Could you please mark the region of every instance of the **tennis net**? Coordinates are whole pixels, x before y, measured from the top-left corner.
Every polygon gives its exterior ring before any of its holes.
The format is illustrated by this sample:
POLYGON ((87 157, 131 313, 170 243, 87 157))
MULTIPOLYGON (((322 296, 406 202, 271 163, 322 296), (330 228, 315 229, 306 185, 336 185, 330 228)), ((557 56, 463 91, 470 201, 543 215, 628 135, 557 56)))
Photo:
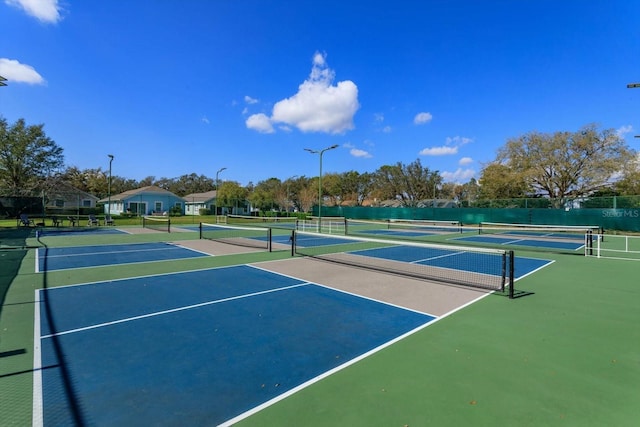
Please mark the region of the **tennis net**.
POLYGON ((169 217, 160 217, 142 216, 142 222, 143 228, 151 229, 170 233, 171 229, 171 222, 169 217))
POLYGON ((580 225, 572 226, 550 225, 518 224, 487 222, 480 222, 478 229, 479 234, 503 236, 507 238, 517 237, 522 238, 528 238, 548 240, 571 241, 578 243, 585 242, 585 236, 592 234, 600 234, 601 230, 599 226, 580 225))
POLYGON ((310 217, 303 220, 298 220, 296 227, 296 230, 331 234, 345 234, 346 220, 344 217, 310 217))
POLYGON ((342 264, 438 282, 504 292, 509 286, 509 296, 513 298, 514 256, 513 251, 475 247, 468 247, 434 244, 411 241, 397 241, 384 239, 347 236, 332 236, 296 231, 294 235, 294 254, 311 257, 342 264))
POLYGON ((370 236, 373 235, 383 235, 393 237, 412 238, 418 238, 426 235, 439 234, 462 233, 463 227, 459 221, 438 221, 416 220, 391 220, 379 221, 346 219, 345 234, 370 236))
POLYGON ((226 216, 226 224, 243 225, 258 227, 283 228, 292 229, 296 227, 297 219, 296 217, 286 217, 264 216, 229 215, 226 216))
POLYGON ((215 224, 200 223, 199 229, 200 235, 200 239, 205 239, 239 246, 252 247, 272 251, 272 232, 271 228, 261 227, 245 227, 215 224))

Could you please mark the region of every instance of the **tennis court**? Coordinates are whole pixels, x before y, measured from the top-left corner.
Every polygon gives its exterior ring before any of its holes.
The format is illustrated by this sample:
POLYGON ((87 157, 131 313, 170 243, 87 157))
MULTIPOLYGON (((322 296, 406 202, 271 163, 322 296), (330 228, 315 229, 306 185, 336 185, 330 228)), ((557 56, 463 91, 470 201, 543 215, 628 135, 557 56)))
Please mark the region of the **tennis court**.
POLYGON ((112 245, 83 246, 56 248, 38 248, 36 270, 38 272, 112 265, 133 263, 152 262, 209 256, 208 254, 196 251, 174 243, 162 242, 155 242, 151 243, 143 243, 112 245))
MULTIPOLYGON (((291 257, 257 266, 243 265, 79 284, 35 291, 38 303, 34 320, 34 419, 47 426, 79 418, 101 425, 130 424, 176 424, 183 413, 197 424, 232 424, 234 419, 243 419, 258 407, 272 403, 299 389, 425 326, 431 322, 488 295, 490 291, 465 288, 444 292, 441 284, 329 264, 322 261, 291 257)), ((46 271, 206 255, 167 242, 38 249, 38 261, 41 271, 46 271)), ((464 251, 395 246, 355 251, 358 257, 412 264, 427 264, 452 271, 460 264, 480 275, 492 273, 482 270, 488 263, 474 264, 473 258, 442 264, 442 260, 464 256, 464 251)), ((301 232, 299 244, 312 247, 350 244, 354 240, 301 232)), ((546 260, 520 259, 516 265, 523 276, 550 263, 546 260)), ((220 233, 219 227, 209 227, 212 234, 220 233)), ((223 228, 225 239, 230 230, 223 228)))
POLYGON ((78 415, 95 425, 177 425, 187 414, 191 425, 218 425, 308 382, 434 320, 434 316, 351 295, 298 279, 247 266, 224 268, 56 288, 37 292, 38 308, 35 322, 40 332, 36 334, 36 371, 42 375, 35 382, 41 390, 34 390, 36 413, 34 419, 42 419, 44 425, 64 424, 78 415), (77 408, 70 408, 64 390, 65 380, 73 384, 74 394, 78 397, 77 408), (64 347, 64 361, 56 357, 55 344, 64 347), (67 379, 59 367, 63 362, 66 367, 67 379))
MULTIPOLYGON (((19 426, 72 424, 105 425, 173 424, 266 426, 287 425, 429 425, 460 425, 501 419, 514 426, 526 418, 550 425, 566 412, 575 419, 577 412, 563 408, 558 396, 583 395, 608 407, 627 408, 634 395, 614 399, 616 388, 635 381, 627 355, 634 347, 633 333, 620 342, 612 332, 601 333, 622 315, 634 317, 629 310, 608 311, 617 295, 616 284, 592 287, 586 277, 611 277, 613 270, 603 270, 598 260, 552 253, 545 255, 517 252, 513 263, 515 284, 529 296, 509 301, 499 289, 500 272, 486 266, 500 263, 505 250, 444 249, 442 245, 390 242, 373 247, 373 241, 295 232, 294 251, 235 250, 233 245, 202 239, 195 233, 186 233, 185 247, 227 246, 229 251, 217 256, 196 256, 170 262, 144 261, 120 264, 113 258, 99 269, 72 267, 53 269, 54 257, 65 258, 63 250, 76 251, 78 247, 55 247, 55 239, 48 240, 47 269, 33 276, 33 265, 40 262, 42 248, 8 252, 20 267, 3 303, 0 382, 11 393, 0 403, 2 419, 19 426), (493 277, 479 287, 451 283, 429 274, 418 279, 405 271, 394 271, 396 265, 439 271, 462 281, 493 277), (615 384, 576 376, 576 369, 615 379, 615 384), (551 411, 540 411, 539 394, 552 396, 551 411), (595 294, 601 305, 575 303, 595 294), (587 345, 592 335, 606 355, 587 345), (373 269, 368 263, 382 265, 384 271, 373 269), (352 259, 366 259, 364 264, 351 264, 352 259), (43 281, 34 292, 34 279, 43 281), (564 267, 572 274, 560 275, 564 267)), ((143 241, 169 238, 171 234, 96 235, 87 251, 153 243, 159 252, 173 252, 170 242, 143 241)), ((291 234, 273 235, 273 241, 291 247, 291 234)))
POLYGON ((554 240, 553 238, 541 238, 535 235, 521 233, 517 237, 512 234, 504 235, 486 235, 464 236, 451 239, 463 242, 486 243, 484 244, 511 246, 519 246, 555 250, 565 250, 578 252, 584 249, 584 236, 582 236, 583 242, 573 241, 554 240))

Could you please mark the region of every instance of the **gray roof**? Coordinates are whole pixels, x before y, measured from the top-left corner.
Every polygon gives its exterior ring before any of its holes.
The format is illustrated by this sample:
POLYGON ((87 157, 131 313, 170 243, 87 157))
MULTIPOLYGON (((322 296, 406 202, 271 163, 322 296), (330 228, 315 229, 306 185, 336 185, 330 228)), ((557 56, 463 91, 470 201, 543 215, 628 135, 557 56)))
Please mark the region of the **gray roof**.
POLYGON ((215 190, 202 193, 194 193, 187 195, 183 197, 188 203, 201 203, 206 202, 213 199, 217 197, 217 191, 215 190))
MULTIPOLYGON (((148 186, 126 191, 115 195, 111 195, 111 201, 120 201, 125 200, 138 195, 149 194, 157 194, 165 196, 172 196, 184 200, 182 197, 178 196, 171 192, 154 185, 148 186)), ((107 198, 103 198, 105 199, 100 200, 101 202, 109 200, 107 198)))

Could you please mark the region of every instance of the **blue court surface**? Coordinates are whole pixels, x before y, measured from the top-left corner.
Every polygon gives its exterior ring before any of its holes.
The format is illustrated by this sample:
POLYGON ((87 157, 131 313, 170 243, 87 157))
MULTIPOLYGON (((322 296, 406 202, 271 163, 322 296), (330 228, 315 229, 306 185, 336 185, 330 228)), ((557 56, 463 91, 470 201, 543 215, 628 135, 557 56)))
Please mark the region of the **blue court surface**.
POLYGON ((502 235, 477 235, 473 236, 469 236, 452 239, 453 240, 482 243, 496 244, 508 246, 519 246, 545 248, 557 250, 565 250, 576 251, 583 248, 585 244, 572 241, 551 240, 543 239, 536 239, 534 236, 528 237, 524 235, 520 236, 516 236, 512 235, 508 236, 502 235))
POLYGON ((169 243, 158 242, 152 243, 105 245, 37 249, 37 268, 39 272, 110 265, 134 263, 171 260, 209 256, 209 255, 169 243))
POLYGON ((438 233, 430 231, 408 231, 389 229, 372 229, 370 230, 364 230, 357 232, 360 234, 364 234, 376 236, 382 236, 405 237, 413 237, 428 236, 433 235, 438 233))
POLYGON ((436 317, 333 290, 311 283, 248 266, 222 268, 55 288, 37 291, 35 356, 34 361, 34 419, 42 419, 44 425, 69 425, 79 421, 87 425, 115 426, 130 425, 218 425, 242 418, 247 412, 296 388, 310 383, 334 369, 344 366, 406 334, 425 326, 436 317))
MULTIPOLYGON (((349 253, 358 255, 425 265, 448 269, 486 274, 500 275, 502 266, 500 262, 496 262, 496 255, 471 252, 461 250, 406 246, 395 246, 372 249, 353 251, 349 253)), ((551 263, 550 260, 515 256, 514 261, 514 279, 518 279, 551 263)))
POLYGON ((81 236, 89 234, 94 235, 104 235, 127 234, 125 231, 111 227, 75 227, 73 228, 55 228, 38 230, 39 236, 54 237, 60 237, 81 236))
MULTIPOLYGON (((501 264, 495 262, 496 254, 485 254, 465 251, 454 247, 448 249, 425 246, 411 246, 398 243, 398 245, 372 249, 351 251, 347 253, 364 256, 433 266, 477 273, 492 274, 502 274, 495 268, 501 268, 501 264)), ((514 278, 519 279, 553 262, 545 259, 514 256, 514 278)), ((297 245, 305 248, 305 241, 311 246, 322 246, 337 245, 354 242, 354 240, 337 237, 310 235, 299 235, 297 237, 297 245)))

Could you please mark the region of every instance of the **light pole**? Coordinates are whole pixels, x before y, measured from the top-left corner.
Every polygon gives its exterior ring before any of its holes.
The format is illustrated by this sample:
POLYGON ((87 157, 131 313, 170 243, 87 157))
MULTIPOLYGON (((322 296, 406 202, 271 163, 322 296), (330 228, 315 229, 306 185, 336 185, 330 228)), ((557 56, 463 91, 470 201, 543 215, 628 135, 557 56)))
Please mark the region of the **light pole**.
MULTIPOLYGON (((640 83, 629 83, 631 84, 627 84, 627 88, 640 88, 640 83)), ((634 138, 640 138, 640 135, 635 135, 634 138)))
POLYGON ((108 190, 108 197, 107 216, 106 221, 110 221, 111 219, 111 208, 110 204, 111 198, 111 190, 112 168, 112 164, 114 157, 112 154, 108 154, 109 159, 109 169, 108 190))
POLYGON ((215 206, 215 210, 214 214, 216 218, 216 224, 218 221, 218 216, 217 211, 218 203, 219 180, 219 173, 227 169, 226 167, 221 167, 216 173, 216 189, 215 206))
POLYGON ((304 150, 309 152, 313 154, 319 154, 319 175, 318 182, 319 180, 318 193, 318 231, 322 232, 321 224, 321 220, 322 216, 321 217, 322 195, 322 159, 324 152, 337 148, 339 146, 336 144, 319 151, 306 148, 304 150))

